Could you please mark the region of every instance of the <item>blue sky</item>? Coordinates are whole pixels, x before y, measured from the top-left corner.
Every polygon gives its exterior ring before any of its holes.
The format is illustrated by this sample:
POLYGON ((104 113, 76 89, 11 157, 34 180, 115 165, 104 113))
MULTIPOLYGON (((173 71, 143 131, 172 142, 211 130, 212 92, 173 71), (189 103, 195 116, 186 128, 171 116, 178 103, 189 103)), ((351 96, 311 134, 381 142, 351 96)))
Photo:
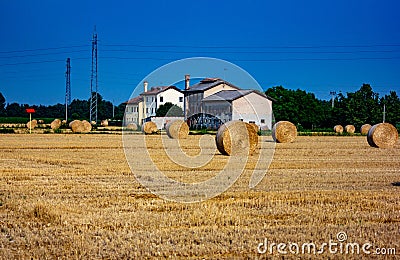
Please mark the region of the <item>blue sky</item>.
MULTIPOLYGON (((364 83, 370 83, 375 91, 383 95, 394 89, 400 94, 400 19, 398 13, 400 2, 380 0, 346 1, 341 0, 331 1, 266 1, 210 1, 155 1, 62 1, 44 0, 38 1, 2 0, 0 4, 0 90, 9 103, 47 104, 64 103, 65 87, 65 59, 71 58, 71 76, 72 98, 86 99, 90 96, 91 40, 95 24, 98 32, 98 79, 99 91, 104 98, 118 104, 128 99, 135 88, 146 76, 159 67, 176 60, 193 57, 209 57, 222 59, 240 66, 256 79, 263 89, 278 85, 293 89, 299 88, 315 93, 318 98, 328 99, 330 91, 354 92, 364 83)), ((227 69, 208 76, 218 76, 234 81, 234 72, 227 69)), ((160 78, 158 82, 150 82, 150 86, 171 84, 160 78)))

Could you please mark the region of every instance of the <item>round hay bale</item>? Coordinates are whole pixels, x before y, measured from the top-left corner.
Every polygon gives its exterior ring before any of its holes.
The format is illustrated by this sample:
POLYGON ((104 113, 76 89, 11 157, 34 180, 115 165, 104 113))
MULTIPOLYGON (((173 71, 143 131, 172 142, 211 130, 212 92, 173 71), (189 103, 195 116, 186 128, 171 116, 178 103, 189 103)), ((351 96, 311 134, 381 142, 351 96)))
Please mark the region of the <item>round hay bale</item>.
POLYGON ((44 120, 38 120, 38 124, 44 124, 44 120))
POLYGON ((369 130, 372 126, 369 124, 365 124, 363 125, 362 125, 360 129, 360 133, 363 135, 367 135, 369 130))
POLYGON ((354 134, 355 130, 355 129, 354 125, 346 125, 345 128, 345 132, 352 134, 354 134))
POLYGON ((343 127, 341 125, 337 125, 335 126, 334 127, 334 132, 337 133, 343 133, 343 127))
POLYGON ((80 133, 84 132, 85 128, 83 122, 79 120, 75 120, 73 121, 69 124, 69 125, 73 133, 80 133))
POLYGON ((62 120, 62 125, 66 125, 67 124, 67 120, 63 119, 65 120, 62 120))
POLYGON ((370 146, 380 148, 389 148, 393 147, 396 143, 398 139, 398 132, 396 128, 392 125, 388 123, 380 123, 371 127, 368 132, 367 136, 367 140, 370 146))
POLYGON ((258 143, 258 136, 253 126, 247 123, 240 121, 230 121, 222 125, 221 125, 217 132, 216 139, 216 144, 218 149, 222 154, 227 155, 251 155, 256 150, 258 143))
POLYGON ((62 123, 60 119, 54 119, 51 124, 51 126, 50 124, 52 130, 56 130, 59 129, 62 123))
POLYGON ((189 127, 185 121, 181 120, 174 120, 167 123, 166 128, 167 136, 173 139, 182 139, 187 138, 187 137, 189 133, 189 127))
POLYGON ((297 136, 297 130, 296 126, 292 123, 288 121, 279 121, 273 126, 272 131, 272 136, 275 142, 282 143, 290 143, 294 141, 297 136))
POLYGON ((38 123, 36 119, 32 119, 34 120, 28 122, 26 125, 27 128, 30 129, 34 129, 37 125, 38 123))
POLYGON ((255 132, 256 130, 257 134, 260 129, 258 125, 254 123, 249 123, 253 128, 254 126, 255 132))
POLYGON ((106 119, 107 120, 102 120, 101 122, 101 126, 106 127, 108 126, 108 120, 106 119))
POLYGON ((130 123, 125 127, 129 130, 131 130, 135 131, 139 128, 138 127, 136 123, 130 123))
POLYGON ((90 132, 92 129, 92 123, 91 125, 88 121, 84 120, 82 122, 83 126, 83 130, 84 128, 83 133, 85 133, 90 132))
POLYGON ((73 126, 74 122, 81 121, 79 120, 74 120, 70 122, 68 126, 70 127, 68 128, 72 128, 72 124, 73 126))
POLYGON ((153 122, 151 121, 146 122, 143 126, 143 129, 142 129, 145 134, 150 134, 157 133, 158 131, 157 125, 153 122))

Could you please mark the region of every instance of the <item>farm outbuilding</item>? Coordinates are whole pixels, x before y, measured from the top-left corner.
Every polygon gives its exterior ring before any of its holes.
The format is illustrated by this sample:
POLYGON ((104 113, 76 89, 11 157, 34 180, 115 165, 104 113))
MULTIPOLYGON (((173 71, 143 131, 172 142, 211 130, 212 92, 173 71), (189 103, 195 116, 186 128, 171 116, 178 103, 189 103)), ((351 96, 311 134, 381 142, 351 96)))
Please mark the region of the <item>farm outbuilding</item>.
POLYGON ((185 116, 190 127, 193 128, 209 128, 216 129, 223 123, 233 120, 238 120, 255 124, 263 130, 272 128, 272 100, 264 94, 256 90, 250 90, 242 89, 228 82, 218 78, 207 78, 202 80, 198 83, 190 87, 188 75, 185 81, 185 116))

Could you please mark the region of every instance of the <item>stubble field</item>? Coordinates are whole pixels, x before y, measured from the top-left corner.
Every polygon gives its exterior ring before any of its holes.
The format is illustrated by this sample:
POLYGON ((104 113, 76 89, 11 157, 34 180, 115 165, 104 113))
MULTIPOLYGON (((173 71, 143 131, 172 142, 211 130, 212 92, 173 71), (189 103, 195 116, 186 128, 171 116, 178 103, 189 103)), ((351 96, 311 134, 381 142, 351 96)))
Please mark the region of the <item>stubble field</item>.
MULTIPOLYGON (((211 259, 254 258, 282 257, 276 246, 262 254, 258 253, 257 247, 267 239, 269 243, 297 243, 300 247, 298 254, 292 252, 286 247, 287 258, 350 258, 371 257, 363 252, 346 254, 344 249, 331 254, 326 246, 321 255, 317 252, 301 253, 301 244, 311 242, 316 243, 318 252, 321 244, 336 241, 338 232, 346 232, 347 238, 343 243, 371 244, 369 251, 373 254, 379 249, 386 249, 386 257, 397 257, 392 253, 400 254, 400 187, 391 184, 400 181, 400 142, 392 149, 377 149, 369 147, 365 137, 298 137, 293 144, 277 144, 273 160, 265 177, 254 189, 249 189, 248 184, 255 158, 250 158, 245 170, 238 180, 229 190, 214 198, 200 203, 179 203, 161 199, 147 191, 135 178, 126 162, 121 135, 89 135, 67 134, 39 135, 16 134, 12 135, 0 135, 0 259, 55 259, 98 259, 186 257, 211 259)), ((158 136, 147 136, 145 148, 138 142, 137 147, 148 149, 157 166, 170 177, 190 182, 210 178, 226 163, 227 157, 216 152, 212 162, 198 170, 185 170, 180 166, 169 162, 161 150, 158 136)), ((181 143, 186 153, 194 155, 199 152, 198 143, 200 136, 191 136, 181 143)), ((261 147, 270 141, 270 137, 260 137, 261 147)), ((142 137, 132 136, 133 144, 142 137)))

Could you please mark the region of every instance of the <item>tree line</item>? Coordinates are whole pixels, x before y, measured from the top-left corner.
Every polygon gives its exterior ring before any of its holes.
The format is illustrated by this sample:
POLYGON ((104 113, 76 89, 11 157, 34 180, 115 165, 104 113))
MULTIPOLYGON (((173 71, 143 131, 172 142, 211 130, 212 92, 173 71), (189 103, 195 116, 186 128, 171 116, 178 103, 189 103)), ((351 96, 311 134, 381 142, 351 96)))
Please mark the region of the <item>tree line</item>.
MULTIPOLYGON (((34 108, 36 112, 35 111, 34 117, 37 118, 60 118, 60 119, 65 117, 65 104, 59 104, 45 106, 43 105, 33 105, 14 103, 6 103, 5 98, 0 91, 0 117, 27 117, 26 108, 34 108)), ((109 119, 122 120, 125 108, 125 104, 120 104, 119 106, 115 106, 109 101, 104 100, 102 96, 98 94, 98 120, 109 119), (113 110, 114 108, 114 118, 113 115, 113 110)), ((74 99, 68 107, 68 116, 69 120, 80 119, 89 119, 89 114, 90 100, 84 100, 74 99)))
MULTIPOLYGON (((334 98, 333 107, 331 101, 317 99, 314 94, 299 89, 295 90, 286 89, 282 86, 277 86, 270 88, 265 91, 266 95, 274 99, 273 104, 273 110, 275 121, 287 120, 297 125, 299 130, 310 129, 332 129, 333 126, 338 124, 343 125, 352 124, 358 128, 363 124, 368 123, 372 125, 383 121, 384 105, 386 111, 384 120, 400 128, 400 99, 396 92, 392 91, 387 95, 380 97, 378 93, 374 92, 372 88, 369 84, 363 84, 357 91, 344 94, 340 93, 334 98)), ((63 118, 65 115, 65 104, 59 104, 46 106, 21 104, 15 103, 7 104, 4 96, 0 92, 0 117, 27 117, 26 108, 31 107, 36 109, 35 118, 63 118)), ((114 118, 113 115, 113 104, 109 101, 104 100, 100 94, 98 97, 98 120, 109 119, 122 120, 125 109, 125 103, 114 107, 114 118)), ((90 100, 82 100, 74 99, 69 106, 69 119, 89 119, 89 114, 90 100)), ((165 110, 161 109, 158 114, 165 110)))
POLYGON ((392 91, 387 95, 380 97, 378 93, 374 92, 372 88, 369 84, 363 84, 355 93, 349 92, 345 95, 340 93, 334 98, 333 102, 334 106, 332 108, 332 101, 322 100, 317 99, 313 93, 308 93, 302 90, 292 90, 279 86, 267 89, 264 94, 274 99, 273 106, 273 112, 275 117, 275 121, 287 120, 297 125, 300 130, 305 129, 332 129, 334 125, 338 124, 343 125, 352 124, 358 129, 362 125, 367 123, 372 125, 383 121, 384 111, 385 106, 385 121, 394 125, 400 128, 400 100, 396 92, 392 91))

